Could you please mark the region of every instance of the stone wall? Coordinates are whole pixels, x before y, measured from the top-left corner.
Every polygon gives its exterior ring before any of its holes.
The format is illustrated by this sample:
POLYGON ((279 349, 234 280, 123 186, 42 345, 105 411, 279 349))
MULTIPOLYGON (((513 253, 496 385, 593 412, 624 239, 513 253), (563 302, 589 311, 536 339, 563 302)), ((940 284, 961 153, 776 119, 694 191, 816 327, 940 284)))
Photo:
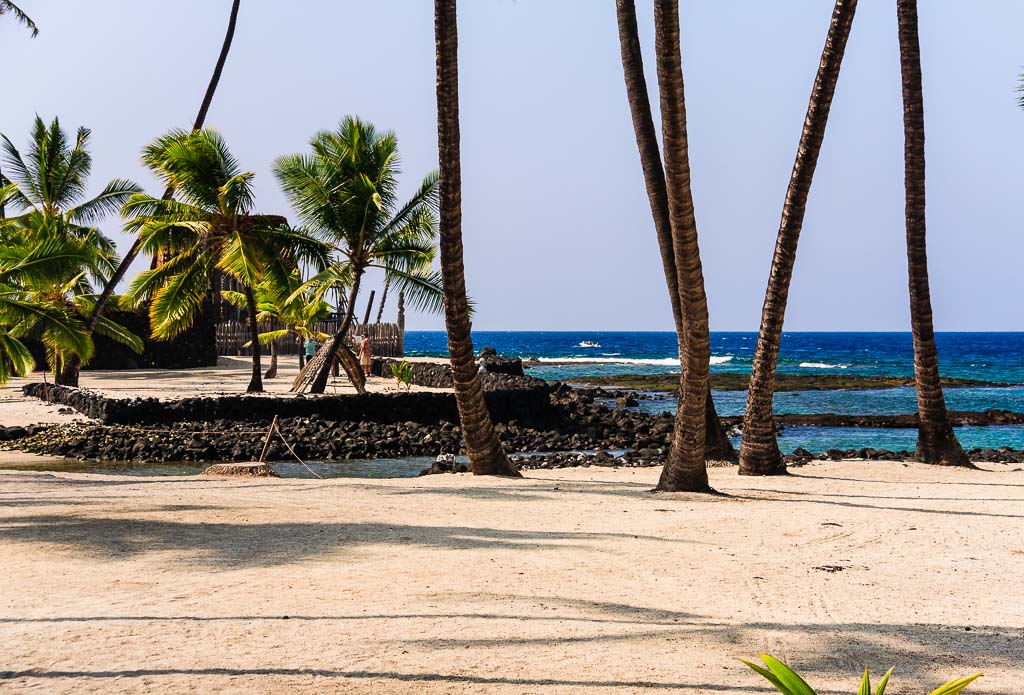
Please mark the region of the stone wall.
MULTIPOLYGON (((546 384, 543 380, 524 375, 521 359, 517 358, 490 357, 481 359, 481 377, 484 388, 531 388, 546 384)), ((413 369, 411 383, 415 385, 434 388, 453 388, 450 364, 439 362, 409 362, 413 369)), ((400 364, 403 360, 384 358, 375 358, 371 370, 372 375, 388 378, 392 377, 391 365, 400 364)))
MULTIPOLYGON (((372 393, 361 395, 277 398, 254 396, 199 397, 165 401, 153 398, 119 399, 108 398, 91 391, 41 383, 32 383, 22 387, 25 394, 49 402, 68 406, 104 424, 161 424, 220 420, 231 421, 270 421, 273 417, 292 418, 316 415, 326 420, 386 423, 413 422, 423 424, 458 421, 454 393, 418 392, 372 393)), ((485 400, 495 422, 517 421, 524 425, 539 427, 550 426, 557 418, 547 385, 539 380, 520 381, 515 376, 488 380, 485 386, 485 400)))

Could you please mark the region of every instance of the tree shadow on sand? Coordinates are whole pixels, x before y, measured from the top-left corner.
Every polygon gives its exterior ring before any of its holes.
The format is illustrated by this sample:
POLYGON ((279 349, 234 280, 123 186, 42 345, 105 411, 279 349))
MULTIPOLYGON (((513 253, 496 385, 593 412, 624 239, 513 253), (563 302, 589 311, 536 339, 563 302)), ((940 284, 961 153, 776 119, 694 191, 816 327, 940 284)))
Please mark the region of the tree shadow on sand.
POLYGON ((586 548, 594 540, 594 548, 607 538, 639 539, 669 544, 686 542, 636 534, 557 531, 532 531, 460 526, 427 526, 378 523, 314 523, 292 522, 245 524, 95 517, 60 514, 0 518, 0 538, 10 542, 55 544, 93 556, 122 558, 163 551, 177 551, 187 554, 185 562, 225 567, 269 566, 300 561, 309 558, 329 555, 341 550, 373 545, 418 546, 456 550, 471 549, 546 550, 561 551, 586 548))

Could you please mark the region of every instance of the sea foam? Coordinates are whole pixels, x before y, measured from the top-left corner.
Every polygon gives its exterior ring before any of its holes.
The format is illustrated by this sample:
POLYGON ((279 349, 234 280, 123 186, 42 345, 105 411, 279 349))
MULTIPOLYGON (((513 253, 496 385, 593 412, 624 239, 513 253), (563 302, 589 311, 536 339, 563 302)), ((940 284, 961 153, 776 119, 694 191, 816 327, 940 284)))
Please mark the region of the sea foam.
MULTIPOLYGON (((540 357, 535 360, 542 363, 610 364, 662 366, 679 366, 679 358, 633 358, 611 357, 540 357)), ((710 365, 718 365, 728 363, 734 358, 730 355, 724 356, 711 356, 710 365)))
POLYGON ((843 364, 834 364, 814 362, 803 362, 799 364, 799 368, 818 369, 846 369, 851 365, 843 364))

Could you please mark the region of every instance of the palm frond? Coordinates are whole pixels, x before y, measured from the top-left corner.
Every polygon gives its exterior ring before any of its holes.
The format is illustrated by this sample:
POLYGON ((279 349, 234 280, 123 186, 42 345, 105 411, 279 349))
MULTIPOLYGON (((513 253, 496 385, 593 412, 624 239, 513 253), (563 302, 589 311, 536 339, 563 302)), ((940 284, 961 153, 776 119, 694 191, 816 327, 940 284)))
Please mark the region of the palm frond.
POLYGON ((110 215, 119 213, 123 205, 134 195, 142 193, 142 188, 136 183, 126 179, 111 179, 98 196, 69 210, 67 216, 70 221, 80 224, 92 224, 110 215))
POLYGON ((399 291, 404 293, 407 299, 416 309, 430 313, 438 314, 444 311, 444 294, 441 273, 425 271, 417 272, 407 272, 393 268, 385 268, 385 276, 388 282, 399 291))
POLYGON ((14 15, 18 22, 23 24, 30 30, 32 38, 38 37, 39 29, 33 20, 16 5, 10 0, 0 0, 0 15, 9 13, 14 15))

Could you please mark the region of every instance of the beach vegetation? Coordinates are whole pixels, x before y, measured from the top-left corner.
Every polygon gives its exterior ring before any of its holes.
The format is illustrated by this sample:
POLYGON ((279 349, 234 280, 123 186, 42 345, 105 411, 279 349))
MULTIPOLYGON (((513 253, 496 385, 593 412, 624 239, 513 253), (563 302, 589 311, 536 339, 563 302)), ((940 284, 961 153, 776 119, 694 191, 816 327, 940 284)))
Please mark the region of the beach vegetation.
MULTIPOLYGON (((398 288, 414 306, 424 311, 441 312, 443 304, 440 274, 431 269, 436 253, 437 219, 437 173, 428 173, 410 199, 403 201, 398 198, 399 156, 395 133, 379 131, 370 123, 351 116, 344 118, 336 131, 318 131, 310 140, 310 153, 279 157, 272 170, 306 232, 331 247, 331 263, 304 283, 300 290, 320 299, 331 290, 347 296, 337 331, 326 343, 327 359, 307 365, 307 369, 319 366, 309 392, 324 393, 334 360, 339 355, 354 385, 362 385, 362 380, 352 371, 359 366, 346 341, 365 273, 372 268, 383 272, 387 285, 398 288)), ((298 389, 305 378, 303 371, 293 387, 298 389)))
MULTIPOLYGON (((764 666, 760 666, 749 661, 742 660, 742 662, 759 674, 779 691, 785 695, 816 695, 817 693, 803 678, 787 665, 767 654, 760 654, 764 666)), ((872 689, 870 670, 866 667, 856 695, 884 695, 894 668, 890 668, 882 677, 876 688, 872 689)), ((954 679, 931 691, 928 695, 956 695, 969 686, 973 681, 982 676, 981 672, 973 675, 954 679)))
POLYGON ((158 198, 142 193, 134 194, 124 206, 123 213, 128 220, 125 229, 139 235, 141 250, 160 259, 156 267, 138 274, 126 293, 121 305, 132 309, 148 303, 152 338, 162 340, 173 338, 188 329, 204 306, 214 273, 219 271, 236 280, 244 294, 252 348, 252 371, 247 393, 263 391, 256 288, 266 280, 285 285, 300 262, 327 265, 324 246, 301 231, 289 228, 284 217, 252 214, 254 172, 243 170, 218 132, 208 129, 193 132, 173 130, 144 148, 143 162, 168 187, 173 187, 180 200, 158 198))
MULTIPOLYGON (((24 352, 13 343, 23 338, 38 338, 44 345, 48 364, 58 384, 64 384, 65 368, 71 361, 86 362, 94 352, 90 334, 83 327, 96 302, 95 287, 105 284, 118 262, 114 243, 95 224, 142 189, 127 179, 111 179, 95 197, 84 199, 93 160, 89 151, 90 130, 80 126, 71 140, 56 117, 48 125, 36 115, 27 149, 22 153, 5 134, 1 139, 5 175, 0 188, 0 246, 2 250, 0 265, 6 307, 1 321, 8 345, 5 374, 21 373, 28 363, 24 352)), ((139 353, 142 349, 141 339, 116 322, 106 319, 96 322, 97 333, 123 343, 139 353)))
MULTIPOLYGON (((315 330, 316 323, 327 318, 331 311, 329 304, 322 299, 314 297, 307 291, 301 290, 302 280, 301 268, 296 267, 283 279, 269 273, 254 290, 257 306, 257 321, 262 327, 274 322, 279 326, 259 333, 259 343, 270 348, 270 363, 262 378, 268 379, 276 378, 278 365, 278 342, 291 338, 303 342, 312 339, 321 342, 327 339, 328 335, 315 330)), ((229 303, 243 310, 247 310, 247 298, 244 292, 224 289, 221 294, 229 303)), ((250 341, 242 347, 252 347, 250 341)))
POLYGON ((407 390, 411 390, 411 382, 413 374, 413 365, 403 359, 400 363, 391 363, 390 370, 397 385, 400 389, 403 385, 407 390))

